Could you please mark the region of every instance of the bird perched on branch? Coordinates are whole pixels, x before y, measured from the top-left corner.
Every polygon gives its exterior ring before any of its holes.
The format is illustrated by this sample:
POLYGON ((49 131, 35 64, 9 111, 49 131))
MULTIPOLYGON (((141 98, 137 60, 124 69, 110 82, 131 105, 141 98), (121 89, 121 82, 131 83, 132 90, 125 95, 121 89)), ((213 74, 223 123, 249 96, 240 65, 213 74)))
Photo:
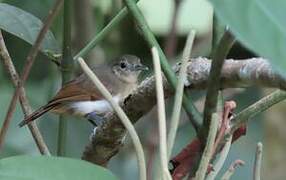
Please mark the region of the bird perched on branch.
MULTIPOLYGON (((64 85, 58 92, 54 98, 45 105, 41 107, 30 115, 25 118, 19 125, 21 127, 38 118, 47 112, 51 111, 58 114, 68 114, 87 118, 92 124, 96 125, 101 118, 101 116, 108 112, 112 111, 111 107, 94 85, 90 79, 84 74, 81 74, 81 75, 72 80, 64 85)), ((142 70, 147 70, 148 68, 141 63, 139 58, 135 56, 131 55, 124 55, 111 62, 114 64, 107 64, 101 65, 92 69, 92 70, 106 87, 112 95, 116 102, 120 102, 132 92, 137 85, 138 76, 142 70)))

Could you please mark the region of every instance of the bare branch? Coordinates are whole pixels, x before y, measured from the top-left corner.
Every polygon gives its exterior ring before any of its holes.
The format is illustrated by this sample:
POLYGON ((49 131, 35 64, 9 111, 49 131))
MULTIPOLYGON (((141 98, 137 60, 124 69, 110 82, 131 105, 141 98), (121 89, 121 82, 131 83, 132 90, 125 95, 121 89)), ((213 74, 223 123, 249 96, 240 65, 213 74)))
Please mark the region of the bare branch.
MULTIPOLYGON (((238 60, 226 60, 222 69, 221 78, 221 88, 228 88, 247 87, 253 85, 259 85, 265 87, 273 87, 285 89, 286 87, 286 80, 272 70, 270 65, 266 59, 260 58, 252 58, 254 59, 238 60)), ((125 134, 125 130, 117 116, 113 113, 110 113, 105 116, 105 121, 97 130, 97 134, 92 138, 91 143, 87 145, 83 154, 83 158, 97 164, 106 164, 112 156, 114 156, 122 145, 122 139, 125 134)), ((134 92, 128 97, 125 100, 121 105, 123 109, 132 122, 135 123, 144 115, 150 111, 156 103, 155 84, 154 76, 144 80, 134 92)), ((202 89, 206 88, 207 81, 210 69, 210 65, 211 61, 208 59, 199 57, 191 60, 188 64, 187 79, 185 83, 185 87, 190 90, 193 89, 202 89)), ((166 99, 171 96, 173 92, 171 87, 164 79, 164 93, 166 99)), ((181 65, 176 65, 174 68, 175 72, 179 71, 181 65)))

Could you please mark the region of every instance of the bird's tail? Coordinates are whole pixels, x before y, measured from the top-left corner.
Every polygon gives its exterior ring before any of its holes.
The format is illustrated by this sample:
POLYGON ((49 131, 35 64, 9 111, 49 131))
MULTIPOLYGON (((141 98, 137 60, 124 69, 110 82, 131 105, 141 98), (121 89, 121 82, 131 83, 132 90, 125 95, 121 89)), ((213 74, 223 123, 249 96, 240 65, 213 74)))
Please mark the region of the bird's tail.
POLYGON ((46 105, 41 107, 37 110, 33 112, 33 113, 28 116, 22 121, 18 124, 20 128, 21 127, 22 127, 38 118, 55 107, 56 106, 59 104, 48 104, 46 105))

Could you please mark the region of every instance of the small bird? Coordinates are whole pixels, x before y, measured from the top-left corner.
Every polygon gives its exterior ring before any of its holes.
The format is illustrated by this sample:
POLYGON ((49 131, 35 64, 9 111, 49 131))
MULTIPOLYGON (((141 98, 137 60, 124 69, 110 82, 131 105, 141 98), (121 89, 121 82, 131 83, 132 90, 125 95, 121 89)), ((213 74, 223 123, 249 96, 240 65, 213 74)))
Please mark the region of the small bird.
MULTIPOLYGON (((68 114, 86 118, 95 126, 101 121, 101 117, 106 113, 112 111, 112 108, 97 89, 89 78, 84 73, 65 84, 58 92, 54 98, 45 105, 41 107, 23 120, 19 125, 21 127, 36 119, 49 111, 59 114, 68 114)), ((127 97, 137 86, 138 76, 142 70, 148 70, 147 66, 141 64, 140 59, 133 55, 124 55, 112 61, 112 64, 104 64, 91 69, 106 87, 112 95, 114 100, 119 103, 127 97)))

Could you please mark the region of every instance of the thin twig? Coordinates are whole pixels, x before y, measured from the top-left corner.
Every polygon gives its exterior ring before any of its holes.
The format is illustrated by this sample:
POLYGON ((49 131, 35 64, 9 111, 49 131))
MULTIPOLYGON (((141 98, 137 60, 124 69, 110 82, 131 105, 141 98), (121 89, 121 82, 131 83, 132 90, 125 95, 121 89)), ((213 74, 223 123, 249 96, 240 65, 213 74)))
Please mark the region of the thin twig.
POLYGON ((258 101, 253 104, 249 106, 245 109, 241 111, 241 112, 234 116, 233 121, 232 119, 233 124, 230 132, 231 134, 243 124, 256 115, 266 110, 272 106, 286 99, 286 93, 285 91, 277 90, 272 93, 264 97, 258 101))
MULTIPOLYGON (((141 31, 144 38, 148 44, 150 48, 155 47, 157 48, 160 57, 160 61, 162 68, 163 71, 166 77, 166 78, 173 88, 175 90, 177 86, 177 79, 175 74, 169 64, 167 59, 155 37, 147 23, 142 13, 136 4, 133 0, 124 0, 125 3, 129 11, 140 28, 141 31)), ((198 130, 200 126, 200 122, 202 121, 202 118, 200 113, 194 105, 192 101, 188 95, 184 94, 183 99, 183 104, 184 108, 186 111, 193 126, 194 126, 195 130, 198 130)))
POLYGON ((159 134, 160 154, 160 162, 162 170, 162 175, 164 180, 167 179, 171 180, 171 176, 168 169, 168 163, 167 144, 166 123, 165 108, 164 95, 162 77, 160 62, 160 58, 157 50, 155 46, 151 49, 152 53, 154 67, 154 71, 156 83, 157 104, 158 108, 158 120, 159 134))
MULTIPOLYGON (((62 86, 64 86, 66 82, 70 81, 72 78, 74 66, 74 62, 72 57, 71 48, 71 26, 72 6, 72 0, 65 0, 64 3, 64 11, 63 40, 63 58, 61 64, 62 82, 62 86)), ((67 130, 68 120, 66 116, 62 115, 61 115, 59 119, 58 134, 58 138, 57 155, 60 156, 65 156, 66 152, 66 146, 67 130)))
POLYGON ((245 164, 244 161, 240 160, 237 160, 231 164, 229 168, 224 174, 221 179, 222 180, 229 180, 234 173, 236 168, 240 166, 243 166, 245 164))
POLYGON ((228 137, 224 146, 220 154, 220 157, 219 158, 213 167, 213 171, 210 172, 206 179, 207 180, 214 180, 221 169, 222 168, 227 157, 231 146, 232 140, 232 136, 228 137))
MULTIPOLYGON (((99 42, 105 38, 118 24, 127 16, 128 12, 127 8, 125 7, 124 7, 102 30, 84 47, 81 51, 77 53, 74 57, 75 60, 80 57, 85 57, 98 43, 99 42)), ((139 0, 135 0, 136 4, 139 0)))
MULTIPOLYGON (((49 29, 50 26, 53 20, 56 16, 61 8, 62 4, 63 4, 63 0, 57 0, 55 4, 51 10, 50 10, 48 15, 37 37, 35 42, 30 51, 26 59, 22 74, 17 83, 16 89, 13 96, 15 96, 10 103, 9 107, 12 109, 8 110, 11 114, 13 114, 15 110, 15 106, 12 106, 17 103, 14 101, 17 101, 20 94, 20 93, 23 94, 23 86, 28 77, 29 74, 35 59, 37 55, 40 48, 40 46, 45 37, 45 35, 49 29)), ((50 153, 45 151, 47 150, 46 145, 43 144, 42 138, 38 135, 40 135, 40 133, 35 123, 32 123, 28 126, 32 134, 35 139, 37 144, 42 144, 43 149, 39 151, 43 152, 42 153, 46 152, 48 154, 50 153)), ((5 116, 10 119, 12 116, 5 116)), ((6 121, 10 121, 11 120, 7 119, 6 121)), ((29 114, 33 111, 27 113, 29 113, 29 114)))
POLYGON ((212 113, 211 122, 206 144, 205 147, 203 154, 201 158, 200 164, 196 173, 196 175, 195 180, 204 180, 204 179, 206 175, 207 169, 209 165, 210 160, 212 157, 213 145, 214 145, 217 132, 218 126, 219 118, 217 113, 212 113))
POLYGON ((63 0, 57 0, 55 4, 51 10, 50 10, 48 15, 37 37, 35 42, 29 52, 24 65, 23 71, 21 74, 21 82, 20 80, 17 89, 16 87, 15 93, 18 98, 19 95, 19 90, 25 83, 28 77, 33 64, 36 57, 39 51, 41 44, 45 37, 45 36, 49 29, 54 19, 58 13, 62 6, 63 2, 63 0))
POLYGON ((174 143, 179 122, 182 103, 183 94, 184 90, 184 84, 187 74, 186 75, 187 67, 187 63, 190 58, 192 48, 194 39, 195 37, 195 31, 191 30, 187 38, 186 44, 183 53, 182 61, 180 71, 179 70, 178 84, 176 90, 175 98, 173 108, 170 125, 170 128, 168 136, 168 158, 170 157, 174 143))
MULTIPOLYGON (((11 77, 12 82, 15 88, 16 88, 20 80, 18 73, 16 71, 15 67, 7 49, 1 32, 0 30, 0 53, 3 60, 3 63, 8 73, 11 77)), ((0 136, 0 148, 2 148, 6 135, 8 129, 16 106, 17 101, 17 97, 16 94, 14 94, 10 104, 4 121, 1 129, 0 136)), ((37 146, 41 154, 48 155, 50 155, 50 153, 36 124, 34 122, 28 125, 28 126, 34 139, 37 146)), ((26 116, 32 113, 32 109, 26 97, 25 89, 22 86, 20 89, 20 99, 22 110, 25 116, 26 116)))
POLYGON ((260 180, 261 178, 261 173, 262 157, 263 149, 263 145, 260 141, 258 144, 257 142, 256 152, 254 166, 253 180, 260 180))
POLYGON ((119 104, 114 101, 111 94, 108 91, 96 76, 87 65, 83 59, 82 58, 78 58, 78 62, 86 75, 87 75, 107 101, 108 101, 117 114, 123 124, 129 133, 133 142, 136 151, 137 157, 140 173, 140 180, 146 180, 146 167, 144 153, 142 145, 138 136, 135 129, 130 121, 127 116, 119 105, 119 104))

